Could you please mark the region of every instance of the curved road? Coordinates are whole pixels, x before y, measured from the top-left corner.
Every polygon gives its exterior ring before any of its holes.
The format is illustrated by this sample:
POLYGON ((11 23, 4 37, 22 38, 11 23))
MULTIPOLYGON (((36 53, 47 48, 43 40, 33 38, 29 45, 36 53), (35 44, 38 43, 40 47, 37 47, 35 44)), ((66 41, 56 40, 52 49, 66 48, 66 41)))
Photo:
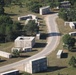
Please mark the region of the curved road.
POLYGON ((51 14, 53 15, 49 15, 45 16, 45 21, 48 28, 48 33, 49 35, 47 41, 47 45, 42 51, 37 54, 33 55, 33 56, 26 59, 22 60, 18 62, 16 62, 12 64, 7 65, 0 67, 0 72, 6 71, 17 67, 21 65, 25 65, 26 62, 32 59, 35 59, 39 57, 46 56, 54 50, 55 50, 55 49, 59 43, 60 38, 59 33, 56 22, 55 21, 56 17, 57 19, 57 14, 51 14))

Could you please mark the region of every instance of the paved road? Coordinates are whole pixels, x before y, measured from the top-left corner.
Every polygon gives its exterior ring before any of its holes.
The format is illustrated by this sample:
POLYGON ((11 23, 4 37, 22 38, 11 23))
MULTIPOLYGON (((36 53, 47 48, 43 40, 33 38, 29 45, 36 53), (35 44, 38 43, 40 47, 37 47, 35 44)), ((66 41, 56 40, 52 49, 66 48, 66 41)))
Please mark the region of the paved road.
POLYGON ((32 59, 35 59, 39 57, 46 56, 54 50, 55 50, 55 49, 59 43, 59 38, 60 38, 58 30, 57 25, 55 21, 56 17, 57 19, 57 14, 51 14, 53 15, 48 15, 45 17, 45 21, 48 28, 48 32, 49 36, 48 35, 47 45, 42 51, 37 54, 33 55, 33 56, 28 58, 15 63, 7 65, 0 67, 0 72, 2 72, 16 67, 20 65, 23 65, 28 61, 32 59))

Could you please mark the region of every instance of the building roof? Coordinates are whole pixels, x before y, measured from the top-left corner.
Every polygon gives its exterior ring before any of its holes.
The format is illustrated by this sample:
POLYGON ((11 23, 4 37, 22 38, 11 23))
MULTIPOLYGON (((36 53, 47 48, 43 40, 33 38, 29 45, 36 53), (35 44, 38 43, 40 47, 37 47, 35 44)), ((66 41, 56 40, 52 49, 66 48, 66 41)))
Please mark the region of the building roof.
POLYGON ((35 37, 31 37, 25 36, 20 36, 16 38, 15 41, 22 40, 28 41, 32 41, 35 37))
POLYGON ((42 7, 39 9, 45 9, 51 7, 49 6, 44 6, 46 7, 42 7))
POLYGON ((30 60, 30 62, 33 61, 35 61, 46 58, 46 56, 42 56, 44 57, 39 57, 35 59, 30 60))
POLYGON ((64 50, 59 50, 57 53, 57 55, 61 55, 61 54, 63 51, 64 50))

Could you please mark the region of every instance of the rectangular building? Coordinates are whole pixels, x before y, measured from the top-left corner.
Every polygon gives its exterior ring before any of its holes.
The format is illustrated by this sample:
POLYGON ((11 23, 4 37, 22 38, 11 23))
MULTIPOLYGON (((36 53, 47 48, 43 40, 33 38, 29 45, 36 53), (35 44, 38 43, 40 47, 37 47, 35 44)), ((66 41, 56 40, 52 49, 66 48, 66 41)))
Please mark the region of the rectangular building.
POLYGON ((61 58, 61 56, 63 52, 63 50, 59 50, 57 53, 57 58, 61 58))
POLYGON ((50 6, 44 6, 46 7, 41 7, 40 10, 40 15, 45 15, 50 13, 50 6))
POLYGON ((35 37, 30 37, 20 36, 16 38, 15 41, 15 47, 22 48, 29 47, 27 48, 32 48, 35 44, 35 37))
POLYGON ((76 22, 70 22, 70 28, 72 29, 76 29, 76 22))
POLYGON ((5 72, 4 72, 0 74, 1 75, 19 75, 19 70, 13 70, 5 72))
POLYGON ((71 5, 69 1, 63 1, 61 2, 60 3, 59 9, 60 8, 66 8, 64 9, 69 8, 71 7, 71 5))
POLYGON ((41 57, 36 59, 30 60, 30 61, 26 63, 25 67, 25 71, 32 74, 33 73, 40 72, 41 71, 45 71, 47 68, 47 59, 44 55, 44 57, 41 57))
POLYGON ((0 56, 7 58, 11 58, 12 57, 11 53, 3 52, 5 51, 0 51, 0 56))

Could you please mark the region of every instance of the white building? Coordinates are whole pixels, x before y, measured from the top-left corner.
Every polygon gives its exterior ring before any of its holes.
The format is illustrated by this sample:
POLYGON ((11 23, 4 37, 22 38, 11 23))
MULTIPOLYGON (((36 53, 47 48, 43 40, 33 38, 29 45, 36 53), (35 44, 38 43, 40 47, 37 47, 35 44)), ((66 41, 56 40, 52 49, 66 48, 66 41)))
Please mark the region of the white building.
POLYGON ((42 7, 39 9, 40 15, 44 15, 50 13, 50 6, 44 6, 46 7, 42 7))
POLYGON ((61 58, 61 56, 63 52, 63 50, 59 50, 57 53, 57 58, 61 58))
POLYGON ((23 16, 18 17, 18 21, 23 20, 32 19, 33 20, 37 19, 37 16, 36 16, 32 14, 27 14, 29 15, 23 16))
POLYGON ((36 35, 36 39, 38 39, 39 41, 40 37, 40 33, 39 33, 37 34, 36 35))
POLYGON ((18 17, 18 21, 22 20, 31 19, 32 19, 32 17, 27 15, 28 16, 22 16, 18 17))
POLYGON ((26 63, 25 67, 25 71, 29 73, 34 73, 42 71, 45 71, 47 68, 47 59, 44 55, 44 57, 41 57, 36 59, 30 60, 30 61, 26 63))
POLYGON ((69 35, 74 36, 76 36, 76 31, 74 32, 70 32, 69 35))
POLYGON ((10 58, 12 57, 11 53, 3 52, 5 51, 0 51, 0 55, 1 57, 10 58))
POLYGON ((10 70, 12 71, 8 71, 6 72, 0 73, 0 75, 19 75, 19 70, 10 70))
POLYGON ((15 47, 22 48, 32 48, 35 44, 35 37, 28 37, 24 36, 20 36, 16 38, 15 41, 15 47))
POLYGON ((70 22, 70 24, 69 24, 71 29, 76 29, 76 22, 70 22))
POLYGON ((68 1, 63 1, 61 2, 60 3, 59 8, 70 8, 71 6, 70 2, 68 1))

